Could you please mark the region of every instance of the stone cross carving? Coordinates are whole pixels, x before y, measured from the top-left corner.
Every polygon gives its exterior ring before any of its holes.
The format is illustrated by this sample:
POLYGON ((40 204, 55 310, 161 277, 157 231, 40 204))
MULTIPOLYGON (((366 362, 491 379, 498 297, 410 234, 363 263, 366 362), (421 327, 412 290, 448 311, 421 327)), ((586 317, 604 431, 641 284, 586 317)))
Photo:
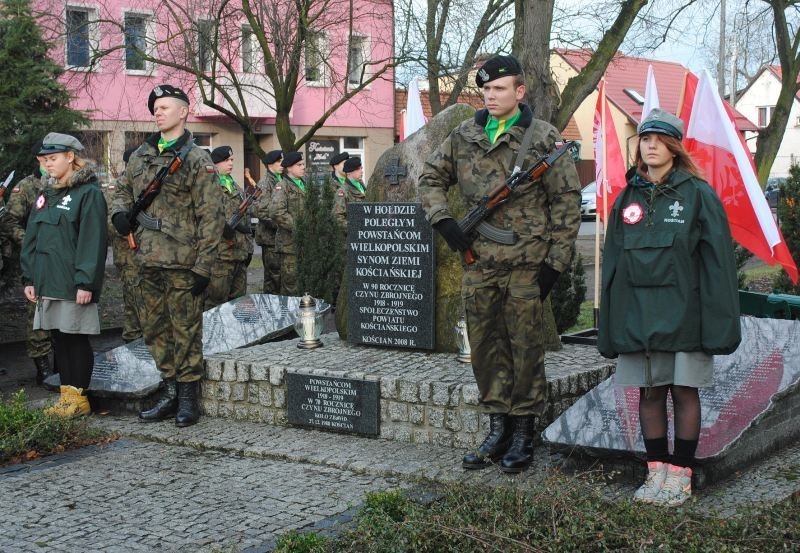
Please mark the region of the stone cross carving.
POLYGON ((384 177, 388 177, 388 182, 392 185, 399 185, 399 178, 407 176, 406 167, 399 165, 399 158, 392 158, 391 163, 387 167, 384 173, 384 177))

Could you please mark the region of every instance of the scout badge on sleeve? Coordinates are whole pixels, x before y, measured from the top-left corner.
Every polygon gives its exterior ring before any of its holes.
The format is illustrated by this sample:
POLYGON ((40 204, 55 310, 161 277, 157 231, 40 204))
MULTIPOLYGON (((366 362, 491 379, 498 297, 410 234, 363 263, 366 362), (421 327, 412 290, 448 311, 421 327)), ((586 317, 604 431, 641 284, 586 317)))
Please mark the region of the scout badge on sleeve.
POLYGON ((637 203, 633 203, 624 208, 622 213, 624 222, 628 224, 635 224, 642 220, 643 216, 643 210, 641 206, 637 203))

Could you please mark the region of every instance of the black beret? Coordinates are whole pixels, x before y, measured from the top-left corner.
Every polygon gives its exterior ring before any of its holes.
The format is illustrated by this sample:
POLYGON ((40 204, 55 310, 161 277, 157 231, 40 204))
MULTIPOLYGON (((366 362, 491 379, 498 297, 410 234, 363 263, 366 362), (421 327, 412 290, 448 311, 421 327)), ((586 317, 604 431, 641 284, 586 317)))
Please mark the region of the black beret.
POLYGON ((330 160, 330 165, 333 166, 338 164, 346 160, 350 157, 348 152, 341 152, 341 153, 334 155, 330 160))
POLYGON ((183 101, 189 104, 189 99, 185 92, 180 89, 167 84, 163 84, 155 87, 150 93, 148 101, 148 107, 151 114, 154 114, 154 103, 158 98, 169 97, 175 98, 183 101))
POLYGON ((40 139, 35 143, 31 149, 31 153, 35 156, 39 156, 40 154, 39 153, 43 146, 43 140, 40 139))
POLYGON ((475 81, 478 87, 482 87, 486 83, 502 77, 508 76, 521 75, 523 71, 519 61, 514 57, 510 55, 497 55, 486 61, 476 74, 475 81))
POLYGON ((281 160, 283 157, 283 152, 280 150, 272 150, 265 155, 264 161, 265 165, 270 165, 276 162, 281 160))
POLYGON ((345 162, 343 169, 344 173, 349 173, 354 171, 362 167, 361 159, 358 157, 349 157, 345 162))
POLYGON ((230 146, 224 145, 226 146, 221 146, 214 149, 210 153, 213 163, 219 163, 228 159, 233 156, 233 152, 230 146))
POLYGON ((122 158, 124 163, 128 163, 131 156, 138 148, 138 145, 137 147, 133 147, 125 150, 122 158))
POLYGON ((286 153, 283 158, 281 165, 283 167, 289 167, 296 164, 303 159, 303 153, 296 151, 292 151, 286 153))

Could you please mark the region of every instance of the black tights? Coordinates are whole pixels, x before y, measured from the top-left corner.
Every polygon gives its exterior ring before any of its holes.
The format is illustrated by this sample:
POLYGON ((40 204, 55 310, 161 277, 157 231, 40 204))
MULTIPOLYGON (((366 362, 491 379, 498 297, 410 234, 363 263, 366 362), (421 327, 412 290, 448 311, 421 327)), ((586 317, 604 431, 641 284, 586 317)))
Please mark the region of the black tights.
POLYGON ((671 461, 674 465, 689 466, 693 461, 699 437, 701 412, 698 388, 684 386, 668 385, 648 388, 640 388, 639 415, 641 428, 649 461, 671 461), (674 457, 669 457, 667 441, 667 391, 672 393, 675 433, 674 457))
POLYGON ((93 354, 89 340, 89 336, 84 334, 71 334, 53 330, 51 333, 55 360, 60 372, 61 384, 73 386, 84 390, 88 388, 93 368, 93 354))

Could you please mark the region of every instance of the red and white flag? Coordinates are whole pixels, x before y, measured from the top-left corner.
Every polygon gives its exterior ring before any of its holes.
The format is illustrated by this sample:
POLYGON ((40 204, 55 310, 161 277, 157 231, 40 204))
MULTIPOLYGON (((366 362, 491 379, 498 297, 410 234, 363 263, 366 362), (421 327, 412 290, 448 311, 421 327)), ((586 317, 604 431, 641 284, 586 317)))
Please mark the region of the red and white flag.
MULTIPOLYGON (((798 271, 779 229, 776 224, 756 176, 751 156, 735 127, 732 111, 724 105, 717 92, 716 85, 706 69, 697 83, 690 114, 681 109, 681 118, 688 121, 685 134, 684 145, 705 178, 718 194, 725 208, 733 238, 740 244, 769 265, 781 264, 794 283, 798 283, 798 271)), ((684 104, 691 85, 691 80, 687 78, 685 83, 684 104)))
POLYGON ((626 166, 621 150, 610 108, 605 93, 605 80, 602 79, 599 86, 599 93, 594 118, 594 152, 596 171, 597 210, 601 220, 605 221, 617 197, 627 184, 625 176, 626 166))
POLYGON ((409 84, 406 107, 403 125, 403 129, 400 135, 402 140, 407 139, 412 134, 424 126, 427 122, 423 111, 417 79, 413 78, 409 84))
POLYGON ((654 73, 653 66, 649 64, 648 69, 645 91, 645 95, 640 122, 644 120, 651 111, 656 108, 660 108, 660 103, 654 73))

